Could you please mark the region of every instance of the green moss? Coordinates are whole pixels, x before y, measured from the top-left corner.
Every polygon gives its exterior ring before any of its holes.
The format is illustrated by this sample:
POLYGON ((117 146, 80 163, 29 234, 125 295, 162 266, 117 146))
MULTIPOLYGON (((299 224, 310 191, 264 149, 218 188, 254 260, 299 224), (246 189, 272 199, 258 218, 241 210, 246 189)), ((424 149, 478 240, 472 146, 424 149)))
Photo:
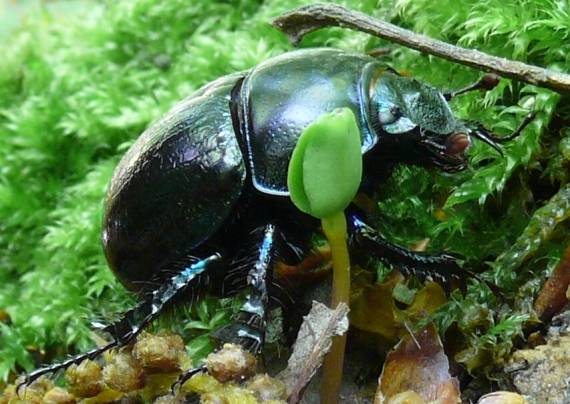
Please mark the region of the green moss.
MULTIPOLYGON (((269 27, 266 21, 305 1, 236 1, 134 0, 89 4, 79 17, 62 16, 44 11, 33 16, 1 46, 4 61, 0 66, 0 287, 0 309, 8 311, 13 323, 0 325, 0 379, 19 366, 29 370, 36 365, 26 347, 33 345, 47 350, 51 355, 83 349, 90 345, 89 320, 122 310, 132 301, 106 268, 99 241, 101 205, 108 180, 119 157, 148 124, 204 83, 226 73, 246 69, 271 56, 291 49, 283 35, 269 27)), ((377 223, 388 236, 405 245, 430 236, 430 250, 444 249, 465 254, 469 266, 484 270, 489 280, 504 272, 504 256, 513 252, 530 225, 544 217, 537 211, 566 184, 569 165, 562 128, 570 119, 568 99, 544 89, 505 80, 487 95, 471 94, 458 98, 452 105, 461 118, 479 120, 498 133, 507 133, 515 128, 530 107, 539 111, 537 118, 518 140, 506 147, 505 159, 478 143, 472 150, 472 169, 454 176, 403 167, 378 191, 381 218, 377 223)), ((426 34, 494 54, 570 72, 570 10, 566 2, 497 0, 467 1, 394 0, 384 2, 349 0, 342 3, 426 34)), ((458 296, 436 315, 440 326, 450 325, 463 317, 466 310, 489 310, 491 320, 482 324, 464 324, 466 350, 489 346, 495 361, 504 356, 530 313, 520 296, 513 307, 502 306, 483 285, 472 283, 466 296, 458 296)), ((570 240, 567 221, 556 224, 548 238, 540 239, 531 259, 509 266, 509 290, 525 289, 531 297, 570 240)), ((474 80, 479 72, 397 47, 386 61, 440 87, 456 88, 474 80)), ((364 35, 333 28, 309 35, 302 46, 326 45, 355 50, 369 49, 387 43, 364 35)), ((517 299, 515 292, 507 292, 507 298, 517 299)))

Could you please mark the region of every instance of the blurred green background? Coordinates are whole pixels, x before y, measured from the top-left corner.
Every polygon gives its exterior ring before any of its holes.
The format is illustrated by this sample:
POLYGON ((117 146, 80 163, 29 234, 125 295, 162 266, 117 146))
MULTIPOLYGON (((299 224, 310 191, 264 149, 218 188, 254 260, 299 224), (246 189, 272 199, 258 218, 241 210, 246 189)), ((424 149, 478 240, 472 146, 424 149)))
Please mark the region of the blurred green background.
POLYGON ((76 14, 81 14, 86 8, 95 4, 95 1, 85 0, 29 0, 0 0, 0 37, 3 40, 7 39, 16 29, 28 19, 30 15, 43 8, 54 14, 58 15, 59 18, 64 17, 72 18, 76 14))
MULTIPOLYGON (((107 184, 121 155, 151 121, 207 82, 227 73, 248 69, 266 59, 291 49, 284 36, 270 27, 267 22, 287 10, 309 2, 290 0, 235 0, 21 1, 1 0, 0 7, 0 240, 0 350, 0 378, 6 380, 13 371, 30 370, 42 362, 92 347, 89 321, 107 320, 133 302, 107 269, 99 241, 102 202, 107 184)), ((490 375, 504 359, 526 325, 535 320, 531 301, 570 240, 567 219, 570 214, 569 163, 570 157, 569 98, 534 86, 504 80, 493 92, 468 94, 452 102, 454 110, 461 118, 480 121, 501 135, 512 131, 531 108, 538 112, 537 118, 521 137, 507 146, 504 158, 480 143, 471 150, 471 169, 456 176, 401 166, 392 178, 378 189, 379 218, 376 225, 392 239, 407 246, 426 237, 432 238, 429 249, 454 251, 467 256, 467 265, 503 287, 509 304, 502 304, 481 283, 471 282, 467 295, 456 293, 434 317, 442 333, 453 324, 459 330, 461 351, 456 358, 471 371, 490 375)), ((351 0, 340 3, 427 35, 513 59, 570 72, 570 6, 566 0, 387 0, 379 2, 351 0)), ((393 48, 383 59, 397 69, 404 69, 419 78, 442 88, 457 88, 477 79, 479 72, 390 44, 363 34, 329 28, 305 38, 301 46, 330 46, 364 52, 385 45, 393 48)), ((208 300, 197 315, 199 322, 175 324, 191 336, 198 329, 211 330, 228 318, 216 317, 217 301, 208 300)))

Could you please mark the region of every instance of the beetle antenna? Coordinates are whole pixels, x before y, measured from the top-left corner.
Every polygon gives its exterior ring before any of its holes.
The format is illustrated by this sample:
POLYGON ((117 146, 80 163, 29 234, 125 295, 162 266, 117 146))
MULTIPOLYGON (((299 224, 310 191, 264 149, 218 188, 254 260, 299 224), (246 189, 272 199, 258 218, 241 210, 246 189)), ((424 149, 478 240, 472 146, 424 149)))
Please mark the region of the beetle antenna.
POLYGON ((499 143, 504 143, 512 140, 519 136, 524 129, 529 125, 536 116, 536 111, 531 111, 523 120, 517 129, 513 131, 510 135, 504 136, 499 136, 494 134, 487 131, 483 128, 479 128, 487 132, 487 136, 493 141, 499 143))
POLYGON ((503 150, 502 150, 501 146, 496 143, 491 136, 492 134, 484 129, 483 128, 479 128, 470 133, 472 136, 484 142, 493 148, 502 156, 504 156, 503 150))
POLYGON ((499 144, 505 143, 510 141, 514 139, 519 136, 522 132, 532 121, 536 116, 536 111, 531 111, 523 120, 517 129, 513 131, 510 135, 504 136, 499 136, 489 131, 479 124, 471 133, 471 135, 480 140, 486 143, 503 155, 502 149, 499 144))
POLYGON ((492 74, 484 74, 478 81, 467 86, 461 89, 451 92, 447 92, 443 94, 445 99, 448 101, 457 96, 474 90, 482 89, 486 91, 492 90, 494 88, 498 85, 500 80, 499 76, 492 74))

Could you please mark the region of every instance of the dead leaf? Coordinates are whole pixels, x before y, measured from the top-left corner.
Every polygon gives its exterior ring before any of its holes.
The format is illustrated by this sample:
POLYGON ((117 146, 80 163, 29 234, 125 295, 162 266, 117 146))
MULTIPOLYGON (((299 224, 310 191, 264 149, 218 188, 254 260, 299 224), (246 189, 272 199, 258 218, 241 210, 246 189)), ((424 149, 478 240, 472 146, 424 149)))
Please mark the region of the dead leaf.
POLYGON ((413 244, 410 248, 411 251, 418 252, 424 252, 427 250, 427 246, 429 245, 430 240, 429 238, 426 238, 422 239, 413 244))
POLYGON ((414 300, 410 306, 405 310, 400 310, 408 317, 414 319, 418 319, 422 317, 427 313, 431 313, 443 305, 447 300, 444 289, 437 282, 427 282, 423 288, 418 291, 414 300))
POLYGON ((413 398, 417 401, 409 401, 411 403, 418 403, 416 395, 427 403, 448 404, 454 404, 460 402, 459 381, 449 375, 449 362, 444 352, 441 341, 434 326, 431 324, 413 336, 406 335, 388 355, 379 381, 379 385, 375 399, 375 404, 389 404, 406 401, 393 401, 396 399, 401 400, 402 393, 409 393, 410 400, 413 398))
POLYGON ((277 262, 274 272, 276 278, 290 282, 302 282, 304 285, 308 282, 320 281, 330 274, 332 267, 332 257, 330 248, 328 244, 314 250, 297 265, 288 265, 281 261, 277 262))
POLYGON ((355 284, 355 289, 351 298, 351 305, 350 322, 352 326, 362 330, 382 335, 384 337, 395 341, 402 332, 402 327, 396 319, 397 313, 397 308, 392 296, 392 292, 397 283, 401 281, 402 277, 391 276, 386 282, 373 285, 367 284, 360 288, 355 284))
POLYGON ((386 404, 426 404, 425 400, 421 396, 416 393, 412 391, 407 391, 405 392, 396 394, 389 399, 386 404))
POLYGON ((379 335, 394 342, 399 338, 408 333, 406 325, 413 323, 427 314, 433 312, 447 301, 443 288, 435 282, 430 282, 417 292, 410 306, 405 309, 401 309, 397 307, 393 297, 394 288, 404 280, 403 276, 397 272, 393 273, 385 282, 378 284, 355 284, 355 290, 351 297, 350 325, 356 328, 379 335))

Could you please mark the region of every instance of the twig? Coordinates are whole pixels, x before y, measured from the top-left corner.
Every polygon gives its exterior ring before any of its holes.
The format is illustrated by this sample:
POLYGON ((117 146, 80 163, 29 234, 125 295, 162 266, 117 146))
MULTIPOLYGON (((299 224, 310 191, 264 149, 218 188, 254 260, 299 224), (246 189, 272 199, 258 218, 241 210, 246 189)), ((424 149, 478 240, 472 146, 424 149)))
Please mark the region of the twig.
POLYGON ((570 75, 507 59, 489 55, 483 52, 452 45, 399 27, 356 11, 349 10, 341 6, 330 4, 315 4, 291 11, 274 20, 272 24, 285 33, 293 44, 297 45, 306 34, 325 27, 338 26, 365 32, 419 51, 505 77, 548 88, 563 93, 570 93, 570 75))

